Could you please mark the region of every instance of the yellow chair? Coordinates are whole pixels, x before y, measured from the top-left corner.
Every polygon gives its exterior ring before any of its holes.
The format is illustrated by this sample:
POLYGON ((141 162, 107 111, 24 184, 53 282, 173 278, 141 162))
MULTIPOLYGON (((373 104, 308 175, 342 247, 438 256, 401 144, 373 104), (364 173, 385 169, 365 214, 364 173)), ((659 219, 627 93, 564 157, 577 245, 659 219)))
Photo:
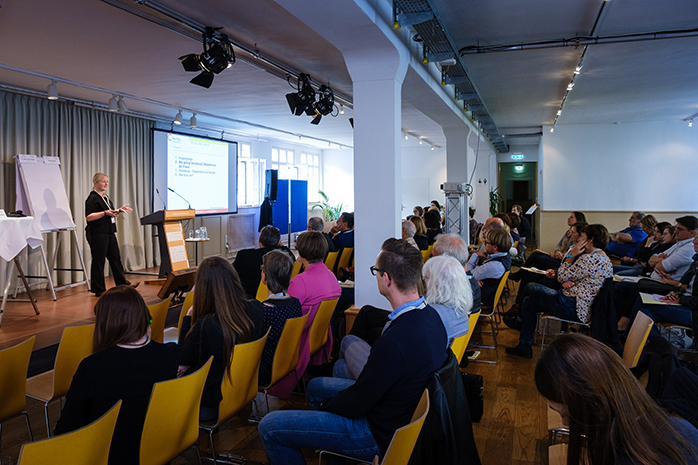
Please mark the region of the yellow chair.
POLYGON ((300 348, 300 340, 308 318, 309 313, 300 317, 288 319, 286 321, 277 345, 272 363, 272 373, 269 385, 257 387, 265 394, 265 401, 268 413, 269 408, 267 392, 272 387, 292 372, 296 378, 296 385, 298 381, 295 371, 298 364, 300 348))
POLYGON ((630 369, 635 367, 637 364, 654 322, 650 317, 642 312, 638 312, 628 334, 623 352, 623 361, 626 367, 630 369))
POLYGON ((429 245, 428 249, 426 250, 421 251, 421 252, 423 259, 423 263, 426 263, 431 256, 432 254, 433 249, 433 245, 429 245))
POLYGON ((339 258, 339 262, 337 266, 337 274, 339 274, 340 269, 343 268, 345 269, 349 267, 350 262, 354 249, 353 247, 347 247, 342 250, 341 257, 339 258))
POLYGON ((256 300, 263 302, 267 300, 268 298, 268 288, 266 284, 264 284, 260 279, 260 283, 257 292, 256 296, 256 300))
POLYGON ((121 406, 121 399, 113 407, 102 416, 90 424, 75 431, 39 441, 26 444, 22 446, 18 460, 18 465, 42 465, 46 464, 59 465, 107 465, 112 437, 121 406))
POLYGON ((465 353, 469 342, 476 326, 480 315, 480 311, 469 315, 469 328, 467 333, 454 339, 451 345, 451 349, 455 355, 457 359, 459 364, 460 364, 465 353))
POLYGON ((178 342, 179 338, 179 332, 182 325, 183 318, 184 318, 189 310, 193 306, 194 294, 194 290, 188 292, 184 301, 181 309, 177 327, 165 328, 164 333, 164 342, 178 342))
POLYGON ((141 438, 140 457, 140 465, 162 465, 168 463, 192 446, 198 444, 199 428, 199 413, 202 394, 204 385, 213 359, 212 355, 203 367, 192 374, 176 379, 156 383, 153 388, 141 438))
POLYGON ((497 316, 497 309, 500 303, 500 299, 508 278, 510 271, 506 271, 500 280, 500 283, 497 289, 492 307, 484 306, 481 307, 480 316, 482 318, 489 319, 493 338, 493 345, 474 345, 471 347, 486 349, 494 349, 496 360, 483 360, 479 358, 473 361, 477 362, 488 363, 498 363, 498 353, 497 349, 498 345, 497 340, 497 334, 498 330, 495 325, 495 320, 497 316))
POLYGON ((171 296, 159 303, 148 306, 152 321, 150 328, 151 330, 151 339, 156 342, 160 343, 164 343, 164 334, 166 319, 171 300, 171 296))
POLYGON ((310 328, 309 337, 310 356, 312 357, 315 353, 322 349, 325 344, 327 343, 329 335, 329 326, 331 318, 338 301, 338 297, 337 299, 322 301, 320 304, 310 328))
POLYGON ((407 465, 409 461, 430 408, 429 392, 426 388, 414 413, 410 423, 396 430, 387 449, 382 462, 379 462, 379 457, 375 456, 372 462, 360 460, 340 454, 328 451, 321 451, 319 455, 319 460, 318 465, 322 465, 322 454, 327 453, 374 465, 407 465))
POLYGON ((29 434, 30 440, 33 441, 33 436, 28 415, 26 411, 26 380, 27 372, 32 350, 36 337, 34 336, 29 339, 17 345, 0 351, 0 400, 0 440, 2 431, 2 422, 24 414, 29 434))
POLYGON ((203 422, 199 424, 199 428, 208 431, 211 455, 216 464, 216 456, 214 447, 213 434, 218 427, 253 401, 258 393, 258 382, 260 363, 265 344, 269 334, 270 328, 267 333, 258 340, 234 346, 230 370, 230 376, 224 376, 221 385, 222 399, 219 405, 218 417, 216 421, 203 422))
POLYGON ((339 252, 340 251, 336 251, 334 252, 329 252, 326 258, 325 259, 325 264, 329 270, 334 272, 335 266, 338 258, 339 252))
POLYGON ((292 279, 299 274, 303 266, 301 262, 295 262, 294 265, 291 278, 292 279))
POLYGON ((57 399, 61 399, 67 392, 80 362, 93 353, 93 339, 95 324, 84 326, 68 327, 64 329, 54 363, 54 369, 27 379, 27 396, 44 402, 47 432, 50 438, 50 424, 48 407, 51 402, 57 399))

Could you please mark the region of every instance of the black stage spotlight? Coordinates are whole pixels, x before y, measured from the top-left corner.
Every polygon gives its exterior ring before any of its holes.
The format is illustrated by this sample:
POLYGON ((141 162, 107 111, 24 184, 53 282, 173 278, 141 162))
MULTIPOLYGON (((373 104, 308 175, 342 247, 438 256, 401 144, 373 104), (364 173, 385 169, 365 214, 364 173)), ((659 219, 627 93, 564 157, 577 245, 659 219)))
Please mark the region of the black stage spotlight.
MULTIPOLYGON (((290 93, 286 95, 287 101, 292 114, 299 116, 305 112, 309 116, 314 116, 315 112, 314 106, 315 100, 315 91, 310 83, 311 79, 309 75, 303 73, 299 75, 297 86, 297 92, 290 93)), ((287 79, 291 79, 289 75, 287 79)))
POLYGON ((182 62, 184 69, 189 72, 202 72, 196 77, 189 82, 209 89, 213 81, 214 74, 218 74, 225 69, 231 66, 236 61, 233 47, 226 35, 218 32, 219 28, 206 27, 202 37, 203 48, 204 50, 201 55, 193 54, 186 55, 179 58, 182 62))
POLYGON ((328 86, 323 85, 318 89, 319 97, 317 101, 314 106, 315 110, 315 117, 311 123, 315 125, 319 124, 323 116, 329 115, 333 111, 334 107, 334 97, 332 89, 328 86))

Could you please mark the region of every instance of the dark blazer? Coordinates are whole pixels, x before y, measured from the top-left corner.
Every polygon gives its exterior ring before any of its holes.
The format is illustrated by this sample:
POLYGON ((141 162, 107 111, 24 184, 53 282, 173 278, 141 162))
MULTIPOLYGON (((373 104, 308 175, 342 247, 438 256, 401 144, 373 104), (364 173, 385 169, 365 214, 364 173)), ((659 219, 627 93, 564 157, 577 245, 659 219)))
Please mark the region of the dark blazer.
POLYGON ((336 252, 344 248, 354 248, 354 230, 352 230, 339 233, 332 238, 336 252))
POLYGON ((268 252, 276 249, 281 250, 289 254, 295 262, 295 256, 286 246, 276 248, 272 248, 246 249, 238 251, 233 265, 238 274, 248 299, 255 299, 261 278, 261 269, 263 257, 268 252))
POLYGON ((322 234, 325 238, 327 242, 328 246, 328 253, 337 251, 337 250, 334 244, 332 236, 328 233, 322 232, 322 234))

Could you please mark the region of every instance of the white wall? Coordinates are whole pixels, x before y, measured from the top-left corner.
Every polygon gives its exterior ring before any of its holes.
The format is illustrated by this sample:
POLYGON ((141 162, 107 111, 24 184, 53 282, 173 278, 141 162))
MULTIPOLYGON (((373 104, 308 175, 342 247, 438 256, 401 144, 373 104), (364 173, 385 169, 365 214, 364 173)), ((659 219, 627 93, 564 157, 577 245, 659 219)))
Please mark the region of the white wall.
POLYGON ((438 148, 432 149, 427 145, 412 147, 402 147, 402 179, 403 183, 402 202, 403 208, 401 218, 411 215, 414 206, 418 205, 423 207, 429 205, 432 200, 438 200, 440 204, 444 204, 445 197, 439 186, 446 181, 446 148, 438 148))
POLYGON ((349 149, 335 150, 337 149, 328 149, 322 151, 321 181, 322 189, 328 196, 332 205, 343 203, 345 211, 354 212, 354 173, 353 150, 349 149))
POLYGON ((689 128, 686 122, 654 122, 650 123, 630 123, 614 125, 556 125, 554 134, 544 127, 541 145, 542 157, 540 167, 543 171, 541 196, 545 210, 618 211, 695 211, 698 203, 698 184, 695 180, 695 172, 698 161, 698 128, 689 128))

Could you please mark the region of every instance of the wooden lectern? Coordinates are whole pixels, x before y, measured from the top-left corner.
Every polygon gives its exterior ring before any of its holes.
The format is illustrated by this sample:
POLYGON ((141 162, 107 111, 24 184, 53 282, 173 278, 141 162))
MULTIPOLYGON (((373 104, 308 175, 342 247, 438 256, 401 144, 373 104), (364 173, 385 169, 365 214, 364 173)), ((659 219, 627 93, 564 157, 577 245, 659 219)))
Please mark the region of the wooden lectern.
POLYGON ((165 278, 173 270, 177 270, 189 268, 189 261, 185 243, 185 239, 182 228, 181 220, 191 219, 195 217, 195 209, 186 209, 184 210, 163 210, 157 211, 140 219, 142 225, 150 224, 157 227, 161 260, 161 264, 159 272, 159 278, 165 278))

